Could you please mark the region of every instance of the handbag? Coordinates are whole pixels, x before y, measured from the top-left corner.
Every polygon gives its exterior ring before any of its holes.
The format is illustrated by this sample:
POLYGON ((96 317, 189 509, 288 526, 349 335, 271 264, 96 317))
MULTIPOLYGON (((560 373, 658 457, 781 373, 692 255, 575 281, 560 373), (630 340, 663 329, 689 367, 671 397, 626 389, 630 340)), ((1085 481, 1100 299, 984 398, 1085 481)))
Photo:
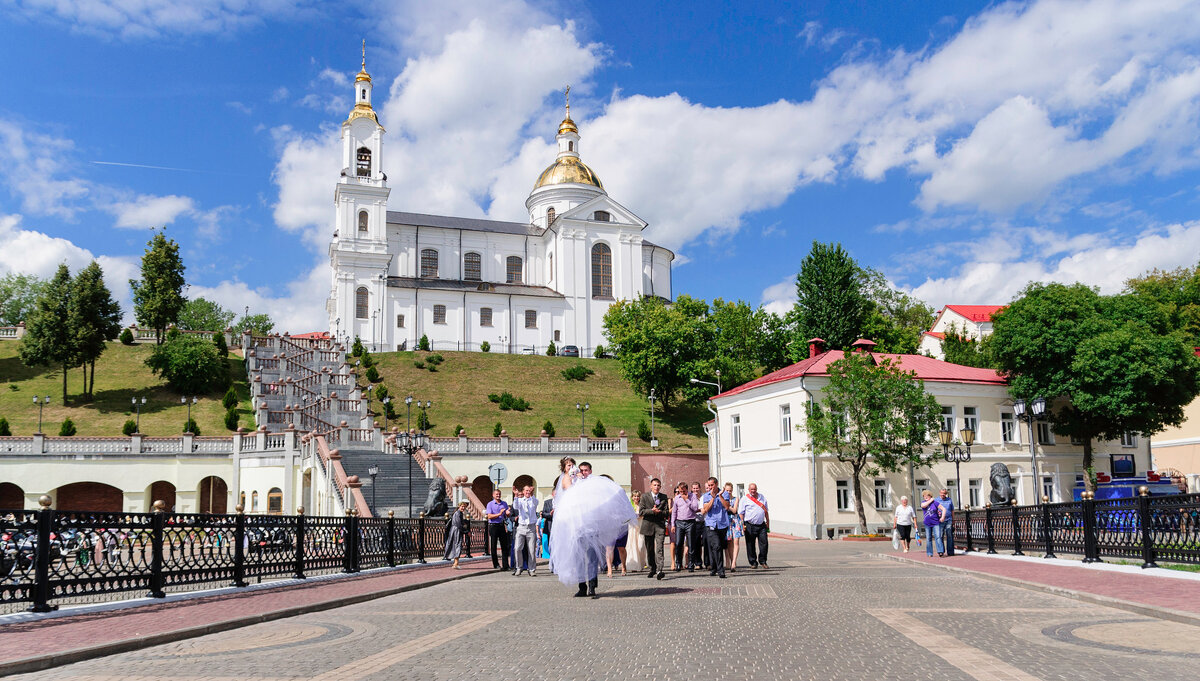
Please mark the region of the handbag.
POLYGON ((892 542, 893 550, 899 550, 901 542, 900 539, 900 534, 898 528, 894 528, 892 535, 892 542))

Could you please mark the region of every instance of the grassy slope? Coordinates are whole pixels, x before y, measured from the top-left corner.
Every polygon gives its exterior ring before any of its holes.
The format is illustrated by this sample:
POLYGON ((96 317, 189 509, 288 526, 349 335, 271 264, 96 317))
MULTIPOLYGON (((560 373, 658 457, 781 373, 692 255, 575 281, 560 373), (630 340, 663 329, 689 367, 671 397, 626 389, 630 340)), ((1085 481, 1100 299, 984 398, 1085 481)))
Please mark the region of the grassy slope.
MULTIPOLYGON (((616 360, 582 360, 583 365, 597 372, 582 382, 565 380, 559 372, 581 361, 569 358, 464 352, 442 352, 445 361, 436 372, 414 368, 414 361, 431 353, 403 352, 375 355, 382 379, 392 394, 401 423, 391 425, 405 426, 404 396, 411 394, 415 399, 430 400, 435 404, 429 415, 435 436, 451 436, 455 425, 463 426, 471 437, 491 436, 495 422, 500 422, 512 437, 536 437, 547 419, 553 423, 558 437, 579 435, 580 415, 574 404, 588 402, 591 406, 586 416, 588 435, 597 418, 604 422, 609 436, 616 436, 622 428, 628 432, 631 448, 648 449, 636 436, 638 421, 649 420, 649 404, 634 393, 621 378, 616 360), (502 411, 487 399, 487 394, 506 391, 530 401, 534 407, 526 412, 502 411)), ((684 407, 665 414, 656 409, 656 434, 664 451, 703 452, 707 449, 701 424, 711 416, 704 408, 684 407)), ((373 401, 372 408, 381 413, 380 405, 373 401)))
MULTIPOLYGON (((142 434, 156 436, 174 435, 182 432, 188 410, 179 402, 180 396, 169 389, 143 363, 153 349, 152 345, 124 346, 116 342, 110 343, 96 366, 95 401, 81 401, 83 370, 73 368, 68 375, 68 405, 64 407, 61 398, 61 374, 59 369, 31 368, 22 364, 17 356, 17 341, 2 341, 0 345, 0 415, 7 419, 14 435, 28 435, 37 430, 38 410, 31 402, 34 395, 50 396, 52 404, 44 409, 44 433, 57 436, 62 421, 69 416, 75 423, 78 436, 118 436, 126 419, 135 418, 130 398, 146 396, 148 402, 142 407, 140 424, 142 434)), ((191 411, 203 436, 229 433, 224 426, 224 410, 220 403, 223 393, 202 395, 191 411)), ((231 370, 241 401, 241 425, 252 428, 243 360, 230 355, 231 370)))

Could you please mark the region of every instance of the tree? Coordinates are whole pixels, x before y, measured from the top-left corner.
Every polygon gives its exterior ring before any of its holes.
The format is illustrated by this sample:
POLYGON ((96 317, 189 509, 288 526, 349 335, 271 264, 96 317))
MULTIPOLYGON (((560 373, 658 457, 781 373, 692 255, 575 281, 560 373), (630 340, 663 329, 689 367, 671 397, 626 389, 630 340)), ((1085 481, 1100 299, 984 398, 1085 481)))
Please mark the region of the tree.
POLYGON ((131 436, 137 433, 137 422, 133 419, 127 419, 123 425, 122 430, 123 435, 127 436, 131 436))
POLYGON ((69 437, 77 434, 77 429, 72 420, 68 416, 61 424, 59 434, 60 437, 69 437))
POLYGON ((134 338, 132 333, 129 328, 124 328, 121 332, 119 336, 119 341, 124 345, 134 345, 134 338))
POLYGON ((829 384, 824 388, 822 400, 808 417, 807 425, 815 453, 828 452, 851 467, 854 500, 860 528, 866 528, 861 481, 862 474, 874 475, 881 471, 896 472, 908 466, 928 466, 934 457, 922 453, 940 423, 941 408, 933 395, 926 392, 922 381, 889 359, 878 360, 870 353, 851 353, 829 366, 829 384))
POLYGON ((606 437, 606 429, 604 425, 600 419, 597 419, 594 424, 592 431, 592 435, 598 438, 602 438, 606 437))
POLYGON ((243 332, 246 328, 251 330, 252 335, 259 336, 265 336, 270 334, 275 324, 267 313, 245 315, 238 320, 235 328, 243 332))
POLYGON ((219 354, 222 358, 227 358, 229 353, 228 346, 225 340, 225 336, 224 332, 219 331, 213 333, 213 343, 219 354))
POLYGON ((875 350, 879 352, 903 354, 915 354, 919 346, 921 335, 934 323, 935 315, 933 308, 921 301, 893 287, 882 273, 872 268, 863 268, 860 274, 862 288, 870 303, 870 309, 857 336, 870 339, 877 343, 875 350))
POLYGON ((62 366, 62 393, 63 405, 67 404, 67 369, 78 364, 77 340, 70 323, 71 312, 72 284, 69 269, 65 264, 60 264, 54 276, 47 285, 35 311, 29 315, 26 325, 26 334, 20 343, 19 354, 21 361, 29 366, 62 366))
POLYGON ((155 348, 145 363, 158 375, 164 378, 173 389, 186 395, 204 394, 214 390, 227 388, 230 380, 227 363, 220 358, 214 345, 206 339, 190 335, 182 335, 155 348))
POLYGON ((761 309, 763 329, 762 339, 758 346, 758 361, 764 374, 786 367, 793 361, 789 354, 789 346, 794 334, 793 324, 785 317, 761 309))
POLYGON ((84 370, 84 395, 90 398, 94 392, 95 363, 107 347, 107 341, 117 336, 121 330, 120 322, 121 314, 120 306, 104 283, 102 270, 97 261, 93 261, 74 278, 69 321, 76 339, 77 360, 82 363, 84 370), (91 376, 89 381, 88 374, 89 367, 91 376))
POLYGON ((1185 341, 1193 346, 1200 346, 1200 265, 1191 268, 1185 267, 1170 271, 1153 270, 1141 277, 1127 281, 1125 290, 1159 309, 1160 313, 1167 317, 1170 327, 1184 334, 1185 341))
POLYGON ((227 411, 224 417, 224 422, 227 429, 231 431, 236 431, 238 427, 238 423, 240 418, 240 414, 235 407, 230 407, 227 411))
POLYGON ((39 300, 47 285, 47 280, 31 275, 14 273, 9 273, 0 278, 0 325, 7 326, 15 326, 21 322, 27 322, 30 315, 35 311, 39 300))
POLYGON ((493 432, 493 437, 500 437, 503 430, 502 425, 499 421, 494 425, 493 432))
POLYGON ((4 436, 6 437, 12 435, 10 426, 6 418, 0 416, 0 436, 4 436))
POLYGON ((355 357, 359 357, 366 351, 362 343, 360 338, 356 336, 352 345, 351 352, 351 356, 355 357))
POLYGON ((185 268, 179 254, 179 245, 173 240, 168 240, 162 232, 156 232, 149 242, 142 260, 141 280, 130 280, 136 316, 138 323, 156 329, 158 344, 162 344, 167 325, 176 322, 186 302, 182 295, 185 268))
POLYGON ((616 351, 622 375, 638 394, 646 396, 652 387, 656 390, 664 410, 669 410, 677 394, 685 387, 690 387, 689 378, 695 376, 694 369, 712 359, 706 352, 708 334, 701 323, 708 304, 684 294, 679 296, 673 305, 667 306, 661 299, 649 297, 631 301, 618 301, 610 306, 604 317, 605 335, 612 350, 616 351))
POLYGON ((233 386, 230 386, 223 397, 222 404, 226 409, 233 409, 238 405, 239 401, 236 390, 233 386))
POLYGON ((945 361, 956 364, 973 367, 994 368, 990 350, 991 346, 991 336, 987 336, 977 339, 966 336, 953 323, 946 331, 942 340, 942 348, 945 361))
MULTIPOLYGON (((1093 440, 1119 438, 1126 433, 1138 433, 1146 437, 1183 422, 1183 408, 1200 393, 1200 359, 1161 307, 1134 293, 1103 297, 1086 285, 1043 284, 1030 284, 1019 298, 993 318, 991 353, 998 368, 1008 379, 1012 396, 1022 398, 1045 397, 1048 401, 1047 413, 1054 432, 1083 442, 1083 468, 1093 468, 1093 440)), ((1088 478, 1086 487, 1094 492, 1094 483, 1088 478)))
POLYGON ((846 349, 862 334, 872 303, 865 293, 860 268, 840 244, 823 244, 814 240, 810 252, 803 260, 796 280, 797 300, 794 310, 796 325, 791 351, 793 362, 807 357, 807 339, 821 337, 829 349, 846 349))
POLYGON ((548 437, 555 437, 556 432, 553 423, 548 419, 543 425, 542 429, 548 437))
MULTIPOLYGON (((235 313, 222 307, 217 303, 201 297, 187 300, 179 314, 177 323, 178 327, 185 330, 223 332, 226 328, 230 328, 235 317, 235 313)), ((240 331, 246 327, 235 327, 240 331)))

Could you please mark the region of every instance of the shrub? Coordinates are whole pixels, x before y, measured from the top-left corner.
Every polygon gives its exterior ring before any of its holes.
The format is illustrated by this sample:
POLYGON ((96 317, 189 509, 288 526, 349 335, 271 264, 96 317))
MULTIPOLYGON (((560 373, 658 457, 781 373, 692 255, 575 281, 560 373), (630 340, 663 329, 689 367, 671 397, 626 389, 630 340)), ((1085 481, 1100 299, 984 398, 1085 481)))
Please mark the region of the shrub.
POLYGON ((6 418, 0 416, 0 436, 11 436, 11 429, 9 424, 6 418))
POLYGON ((184 433, 191 433, 194 435, 201 435, 200 430, 194 418, 189 418, 187 422, 184 425, 184 433))
POLYGON ((126 328, 119 334, 119 340, 122 344, 127 345, 134 345, 134 337, 130 329, 126 328))
POLYGON ((547 420, 543 425, 542 430, 545 431, 548 437, 555 437, 555 430, 553 425, 551 421, 547 420))
POLYGON ((501 423, 497 422, 494 427, 493 432, 493 437, 499 437, 503 429, 501 423))
POLYGON ((361 364, 364 368, 369 368, 376 365, 375 361, 369 351, 364 350, 360 358, 361 364))
POLYGON ((432 430, 432 425, 425 410, 420 410, 418 414, 417 426, 420 431, 428 431, 432 430))
POLYGON ((637 431, 637 436, 643 441, 648 442, 652 439, 651 429, 644 419, 638 424, 637 431))
POLYGON ((219 354, 222 358, 227 358, 229 353, 228 347, 225 340, 223 332, 215 332, 213 338, 214 346, 216 347, 219 354))
POLYGON ((460 433, 464 430, 461 424, 457 424, 454 428, 453 432, 453 436, 458 437, 460 433))
POLYGON ((506 391, 500 394, 498 402, 501 410, 525 411, 531 408, 531 404, 524 399, 515 397, 510 393, 506 391))
POLYGON ((421 338, 419 339, 417 349, 421 351, 430 351, 430 344, 429 340, 427 336, 423 334, 421 338))
POLYGON ((480 346, 480 351, 486 353, 490 352, 491 347, 489 341, 483 341, 480 346))
POLYGON ((428 363, 436 365, 439 365, 444 362, 444 357, 439 353, 435 353, 427 356, 425 360, 428 363))
POLYGON ((178 328, 174 326, 170 326, 167 330, 166 335, 166 340, 169 341, 174 340, 180 337, 181 333, 178 328))
POLYGON ((227 411, 224 417, 224 423, 226 428, 231 431, 237 431, 240 415, 236 408, 237 407, 230 407, 227 411))
POLYGON ((398 415, 395 408, 395 401, 388 401, 385 405, 386 418, 394 420, 398 418, 398 415))
POLYGON ((593 356, 597 358, 603 357, 605 353, 606 349, 603 344, 597 344, 593 352, 593 356))
POLYGON ((376 400, 381 401, 388 397, 389 397, 389 391, 387 387, 381 383, 375 387, 374 396, 376 400))
POLYGON ((606 430, 604 425, 601 420, 597 419, 593 427, 592 431, 592 435, 598 438, 602 438, 606 437, 606 430))
POLYGON ((360 338, 356 336, 352 345, 351 356, 358 357, 362 355, 366 351, 362 343, 360 338))
POLYGON ((131 436, 137 433, 138 429, 137 422, 133 419, 129 419, 123 424, 122 431, 123 435, 127 436, 131 436))
POLYGON ((365 375, 367 380, 371 383, 376 383, 380 381, 378 369, 374 366, 368 367, 365 375))
POLYGON ((488 395, 488 400, 493 403, 500 403, 500 395, 493 393, 488 395))
POLYGON ((59 436, 65 437, 76 435, 77 431, 76 427, 72 420, 68 416, 62 423, 60 427, 59 436))
POLYGON ((231 387, 226 392, 222 400, 222 406, 228 410, 236 406, 239 401, 235 388, 231 387))
POLYGON ((548 346, 546 352, 546 356, 556 356, 557 352, 555 344, 552 341, 548 346))
POLYGON ((436 364, 428 364, 427 369, 431 372, 435 372, 438 370, 436 364))
POLYGON ((414 367, 422 370, 426 368, 425 362, 421 361, 414 361, 413 364, 414 367))
POLYGON ((173 389, 184 394, 203 394, 230 385, 230 375, 227 363, 221 359, 215 346, 205 339, 191 335, 182 335, 155 347, 145 363, 158 375, 162 376, 173 389))
POLYGON ((595 371, 587 367, 582 364, 578 364, 561 371, 561 375, 567 380, 585 381, 588 376, 594 375, 595 371))

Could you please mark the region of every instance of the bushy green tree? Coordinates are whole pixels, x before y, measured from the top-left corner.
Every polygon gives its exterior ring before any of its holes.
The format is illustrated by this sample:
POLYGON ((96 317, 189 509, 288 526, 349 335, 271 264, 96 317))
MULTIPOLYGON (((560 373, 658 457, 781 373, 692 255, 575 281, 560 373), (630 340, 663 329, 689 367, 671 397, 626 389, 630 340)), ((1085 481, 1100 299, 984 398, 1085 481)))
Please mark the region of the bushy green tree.
POLYGON ((945 361, 966 366, 988 368, 994 368, 990 352, 991 342, 990 335, 977 339, 966 336, 955 325, 951 325, 946 331, 942 340, 942 348, 945 361))
POLYGON ((378 382, 380 379, 379 373, 377 367, 373 366, 369 366, 366 371, 365 376, 368 381, 374 383, 378 382))
POLYGON ((453 430, 453 436, 458 437, 464 430, 461 424, 456 424, 453 430))
POLYGON ((194 418, 189 418, 185 423, 183 433, 190 433, 197 436, 201 434, 199 427, 194 418))
POLYGON ((493 431, 493 437, 500 437, 503 429, 501 422, 497 422, 494 426, 493 431))
POLYGON ((36 310, 38 303, 47 285, 47 281, 34 275, 20 274, 11 272, 0 278, 0 326, 15 326, 21 322, 28 322, 28 317, 36 310))
POLYGON ((4 436, 6 437, 12 435, 11 429, 9 423, 6 418, 0 416, 0 436, 4 436))
POLYGON ((124 328, 121 332, 119 336, 119 341, 124 345, 133 345, 135 341, 134 337, 131 330, 128 328, 124 328))
POLYGON ((179 254, 179 245, 173 240, 168 240, 162 232, 156 232, 149 242, 142 260, 140 280, 130 280, 136 316, 139 324, 156 330, 159 344, 163 344, 166 328, 169 324, 175 323, 186 302, 182 294, 185 283, 184 275, 185 267, 179 254))
POLYGON ((69 270, 65 264, 61 264, 47 285, 37 307, 26 322, 26 332, 19 349, 19 355, 22 362, 29 366, 59 366, 62 370, 62 393, 63 405, 67 404, 67 372, 69 368, 78 364, 78 342, 70 321, 73 287, 69 270))
POLYGON ((546 352, 546 356, 555 356, 557 353, 557 349, 554 343, 552 341, 548 346, 546 352))
POLYGON ((797 300, 795 307, 795 327, 791 352, 794 362, 807 356, 806 340, 816 337, 823 338, 828 349, 846 349, 862 334, 872 305, 864 290, 861 271, 854 259, 838 244, 826 244, 814 241, 809 253, 802 261, 796 282, 797 300))
MULTIPOLYGON (((183 330, 221 332, 230 327, 236 315, 233 311, 225 309, 219 304, 201 297, 186 300, 178 316, 177 325, 183 330)), ((235 327, 240 331, 243 327, 235 327)))
POLYGON ((352 345, 351 352, 351 356, 356 357, 361 357, 366 350, 359 337, 356 336, 352 345))
POLYGON ((213 342, 219 354, 222 358, 227 358, 229 353, 228 346, 225 340, 225 336, 224 332, 215 332, 213 336, 213 342))
POLYGON ((427 336, 423 334, 419 340, 418 343, 417 349, 421 351, 430 351, 430 342, 427 336))
POLYGON ((594 424, 592 431, 592 435, 598 438, 602 438, 606 437, 606 429, 603 423, 600 419, 597 419, 594 424))
POLYGON ((77 429, 72 420, 68 417, 62 422, 60 427, 59 436, 64 437, 73 436, 77 434, 77 429))
POLYGON ((556 432, 553 424, 549 419, 543 424, 542 429, 548 437, 555 437, 556 432))
POLYGON ((669 410, 679 392, 686 387, 696 365, 710 362, 705 343, 697 341, 708 336, 702 321, 707 308, 705 303, 684 294, 679 296, 673 306, 666 306, 660 298, 646 297, 631 301, 621 300, 610 306, 604 317, 605 335, 611 348, 616 350, 622 375, 639 395, 648 395, 651 388, 656 389, 664 410, 669 410))
POLYGON ((650 442, 652 438, 652 432, 650 427, 644 419, 639 422, 637 429, 637 436, 643 441, 650 442))
POLYGON ((120 306, 104 283, 102 269, 96 261, 92 261, 73 279, 69 321, 75 336, 77 359, 84 367, 84 394, 90 398, 94 392, 95 363, 107 347, 107 341, 117 336, 121 329, 120 323, 121 313, 120 306))
POLYGON ((226 428, 231 431, 236 431, 238 428, 240 415, 235 406, 234 408, 228 408, 224 417, 224 423, 226 428))
POLYGON ((274 327, 274 323, 269 315, 264 313, 252 314, 245 315, 238 320, 235 328, 241 331, 249 328, 254 336, 265 336, 271 333, 274 327))
POLYGON ((1185 267, 1170 271, 1153 270, 1142 276, 1126 282, 1126 292, 1131 293, 1157 309, 1159 313, 1166 318, 1170 328, 1182 333, 1186 343, 1200 347, 1200 265, 1192 267, 1185 267))
POLYGON ((129 419, 123 424, 122 431, 123 435, 127 436, 131 436, 138 432, 137 422, 133 419, 129 419))
POLYGON ((893 287, 882 273, 872 268, 863 268, 860 275, 862 289, 871 305, 858 336, 872 340, 877 343, 875 351, 902 354, 915 354, 919 346, 922 333, 931 327, 935 318, 934 309, 927 304, 893 287))
POLYGON ((422 431, 430 431, 433 427, 425 409, 423 409, 418 412, 417 425, 418 429, 422 431))
POLYGON ((230 378, 227 365, 220 357, 212 343, 205 339, 189 335, 183 335, 156 347, 145 364, 167 381, 174 390, 189 395, 202 394, 228 387, 230 378))
POLYGON ((483 341, 480 346, 480 351, 486 353, 490 352, 491 346, 488 341, 483 341))
POLYGON ((227 409, 233 409, 239 403, 239 399, 236 390, 233 386, 230 386, 224 395, 222 401, 222 406, 227 409))

